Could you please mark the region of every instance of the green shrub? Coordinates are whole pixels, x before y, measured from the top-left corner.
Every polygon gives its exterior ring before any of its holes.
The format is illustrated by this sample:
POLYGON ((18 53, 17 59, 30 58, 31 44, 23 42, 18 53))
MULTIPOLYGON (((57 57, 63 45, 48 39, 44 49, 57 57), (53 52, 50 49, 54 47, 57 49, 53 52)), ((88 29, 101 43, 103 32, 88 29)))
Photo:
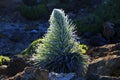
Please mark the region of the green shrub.
POLYGON ((29 55, 36 54, 37 53, 37 49, 40 44, 42 43, 42 39, 40 39, 42 38, 38 39, 34 41, 30 44, 28 48, 27 47, 24 51, 23 50, 21 54, 25 55, 29 55))
POLYGON ((74 25, 68 19, 64 12, 58 9, 54 9, 50 18, 50 26, 45 36, 42 40, 42 44, 39 46, 38 47, 38 54, 37 54, 39 62, 38 61, 38 66, 48 69, 50 71, 61 72, 65 73, 74 72, 78 74, 76 75, 83 76, 84 76, 86 72, 87 68, 87 63, 85 58, 79 49, 77 45, 79 44, 75 41, 76 36, 74 32, 74 25))
POLYGON ((89 16, 82 17, 84 18, 74 20, 73 23, 76 24, 76 28, 79 36, 80 34, 79 33, 83 32, 81 33, 87 32, 100 33, 102 32, 102 24, 100 19, 96 16, 92 14, 87 15, 89 16))
POLYGON ((0 56, 0 67, 2 65, 3 61, 5 61, 9 62, 10 60, 10 58, 5 56, 0 56))
POLYGON ((120 1, 118 0, 106 0, 96 8, 96 10, 91 13, 87 16, 83 17, 84 18, 78 19, 73 21, 76 26, 78 34, 82 32, 90 32, 101 33, 103 29, 103 27, 102 29, 104 23, 107 22, 119 23, 120 21, 120 4, 119 6, 120 1))
POLYGON ((21 15, 27 19, 34 20, 40 19, 40 17, 44 16, 48 16, 49 13, 48 10, 44 4, 40 4, 35 6, 31 6, 23 5, 19 6, 19 8, 21 15))
POLYGON ((88 49, 88 46, 83 44, 78 44, 78 47, 81 53, 85 54, 88 49))

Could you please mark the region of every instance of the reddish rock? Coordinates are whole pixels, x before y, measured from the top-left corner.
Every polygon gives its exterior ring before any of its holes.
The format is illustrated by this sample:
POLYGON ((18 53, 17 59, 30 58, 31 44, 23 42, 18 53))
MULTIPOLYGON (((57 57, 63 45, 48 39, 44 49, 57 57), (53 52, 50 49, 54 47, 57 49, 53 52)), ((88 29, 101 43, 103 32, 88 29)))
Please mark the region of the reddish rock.
POLYGON ((112 76, 110 75, 114 74, 114 72, 118 69, 120 69, 120 56, 112 55, 109 56, 101 57, 97 59, 95 59, 90 63, 88 71, 88 74, 94 74, 92 73, 105 76, 112 76))
POLYGON ((49 72, 47 70, 39 69, 31 67, 26 67, 24 70, 24 71, 18 73, 14 76, 7 79, 8 80, 48 80, 49 74, 49 72))
POLYGON ((92 47, 88 49, 86 54, 87 54, 91 57, 93 58, 91 59, 95 59, 100 57, 104 57, 108 55, 118 55, 119 57, 120 53, 120 43, 115 43, 117 44, 108 44, 103 46, 93 47, 92 47))
POLYGON ((16 57, 13 57, 10 61, 9 66, 8 64, 8 68, 7 75, 9 76, 13 76, 22 71, 23 71, 26 66, 30 66, 29 65, 26 61, 25 59, 16 57))
POLYGON ((108 44, 103 46, 95 47, 91 47, 87 52, 87 53, 90 57, 89 65, 88 74, 94 74, 92 73, 104 76, 113 76, 117 77, 120 76, 120 71, 119 73, 120 69, 120 43, 115 43, 117 44, 108 44))

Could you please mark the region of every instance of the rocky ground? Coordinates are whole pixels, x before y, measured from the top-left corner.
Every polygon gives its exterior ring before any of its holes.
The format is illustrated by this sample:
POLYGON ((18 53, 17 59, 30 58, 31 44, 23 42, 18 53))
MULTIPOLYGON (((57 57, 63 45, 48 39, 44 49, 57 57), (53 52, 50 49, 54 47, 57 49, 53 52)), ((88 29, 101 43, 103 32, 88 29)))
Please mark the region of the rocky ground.
POLYGON ((93 47, 89 48, 86 54, 89 56, 89 61, 88 59, 89 66, 87 74, 85 78, 81 78, 79 77, 74 73, 67 73, 69 74, 61 73, 56 73, 47 71, 47 70, 36 68, 32 66, 32 62, 29 62, 29 58, 27 57, 22 58, 20 57, 15 57, 17 56, 12 57, 10 62, 8 63, 4 63, 4 65, 0 67, 0 75, 1 75, 0 79, 3 80, 49 80, 47 79, 52 80, 120 80, 120 62, 120 43, 116 43, 118 44, 111 44, 97 47, 93 47))
POLYGON ((9 55, 18 54, 22 51, 33 41, 43 36, 44 33, 46 32, 49 25, 49 23, 47 22, 41 23, 38 21, 24 21, 24 19, 21 20, 21 22, 19 18, 15 18, 18 19, 14 22, 12 18, 11 19, 11 15, 8 16, 6 13, 5 15, 1 15, 0 18, 0 55, 9 55))

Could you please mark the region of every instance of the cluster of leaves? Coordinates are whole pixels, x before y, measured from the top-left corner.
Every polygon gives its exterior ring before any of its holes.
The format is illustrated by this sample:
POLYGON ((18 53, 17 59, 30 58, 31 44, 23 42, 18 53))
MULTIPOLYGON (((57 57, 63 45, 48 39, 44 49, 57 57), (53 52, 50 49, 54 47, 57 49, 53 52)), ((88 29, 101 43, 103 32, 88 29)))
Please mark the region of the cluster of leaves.
POLYGON ((69 21, 67 16, 66 16, 64 12, 58 9, 54 9, 50 18, 50 27, 49 27, 47 32, 45 36, 42 40, 42 44, 39 46, 38 47, 38 54, 37 54, 39 62, 38 61, 38 66, 42 66, 40 67, 45 68, 51 71, 67 73, 70 72, 75 72, 80 76, 84 76, 87 70, 87 63, 85 58, 79 49, 77 45, 79 44, 75 41, 76 36, 74 32, 74 25, 69 21))
POLYGON ((10 60, 10 58, 5 56, 0 56, 0 64, 1 66, 4 61, 9 62, 10 60))
MULTIPOLYGON (((27 0, 24 0, 24 2, 25 4, 20 5, 18 8, 22 16, 26 18, 26 19, 33 20, 37 20, 44 16, 48 17, 47 16, 49 15, 49 12, 47 8, 43 2, 37 3, 37 0, 29 0, 31 1, 27 0)), ((45 18, 46 17, 44 17, 44 18, 45 18)))
POLYGON ((82 54, 85 54, 88 49, 88 46, 84 44, 77 44, 77 45, 79 49, 82 54))

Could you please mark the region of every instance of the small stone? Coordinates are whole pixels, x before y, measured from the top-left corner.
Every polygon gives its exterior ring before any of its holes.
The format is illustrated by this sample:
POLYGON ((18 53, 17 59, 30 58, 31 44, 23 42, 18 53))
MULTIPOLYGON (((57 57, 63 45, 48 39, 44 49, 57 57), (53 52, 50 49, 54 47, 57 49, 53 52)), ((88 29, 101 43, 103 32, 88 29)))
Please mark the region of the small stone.
POLYGON ((31 33, 35 33, 35 34, 39 32, 36 30, 31 30, 31 33))
POLYGON ((49 80, 70 80, 74 78, 76 76, 75 73, 70 73, 66 74, 62 73, 58 74, 58 73, 51 72, 50 74, 49 72, 49 80))

